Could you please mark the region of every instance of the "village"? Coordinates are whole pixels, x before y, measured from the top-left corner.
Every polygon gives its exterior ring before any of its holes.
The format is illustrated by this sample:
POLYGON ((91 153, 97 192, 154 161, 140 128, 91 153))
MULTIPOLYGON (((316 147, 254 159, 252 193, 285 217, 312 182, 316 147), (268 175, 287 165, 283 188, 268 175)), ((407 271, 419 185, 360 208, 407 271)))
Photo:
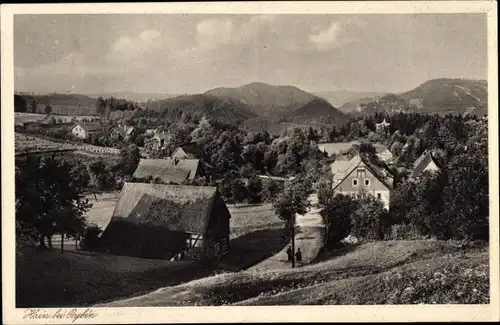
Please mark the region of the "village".
POLYGON ((362 15, 349 21, 342 15, 179 15, 79 15, 15 15, 15 86, 13 96, 13 123, 8 130, 14 137, 13 177, 12 230, 16 234, 10 246, 15 256, 15 308, 223 306, 332 305, 490 305, 490 284, 491 202, 495 202, 490 181, 495 157, 491 155, 491 118, 484 17, 425 15, 362 15))
MULTIPOLYGON (((321 212, 327 203, 320 201, 321 184, 327 184, 329 196, 346 195, 358 200, 373 197, 386 212, 390 213, 392 195, 400 180, 394 172, 398 170, 396 157, 385 144, 359 141, 314 144, 326 163, 323 169, 326 173, 311 190, 299 193, 307 197, 304 208, 294 212, 294 217, 283 224, 277 212, 276 203, 236 203, 220 193, 220 186, 209 186, 216 183, 215 169, 207 159, 208 155, 196 141, 178 144, 168 157, 154 158, 144 157, 145 149, 141 149, 140 158, 130 177, 121 180, 124 184, 113 192, 99 192, 86 194, 93 205, 87 213, 88 222, 97 228, 91 251, 98 256, 112 256, 150 261, 156 265, 155 260, 178 264, 178 266, 166 266, 176 272, 185 272, 183 279, 191 273, 191 279, 211 274, 214 270, 226 272, 279 270, 308 266, 322 257, 329 242, 328 233, 332 231, 328 215, 321 212), (260 224, 258 230, 252 233, 252 224, 260 224), (203 272, 192 273, 201 263, 203 272), (260 235, 265 230, 273 232, 260 235)), ((16 141, 16 146, 26 146, 25 150, 17 150, 16 161, 21 162, 33 156, 43 157, 100 155, 107 158, 120 153, 120 149, 68 143, 46 141, 46 145, 39 148, 30 148, 36 140, 16 141)), ((425 149, 413 162, 407 172, 407 181, 416 183, 423 177, 438 173, 442 167, 432 150, 425 149)), ((66 254, 81 254, 90 250, 81 243, 86 240, 80 236, 65 237, 53 232, 49 242, 50 247, 65 249, 66 254)), ((152 129, 146 131, 151 139, 153 152, 159 152, 165 149, 173 139, 171 134, 152 129)), ((72 139, 84 139, 101 128, 100 124, 77 122, 70 127, 72 139)), ((297 176, 282 177, 265 174, 255 174, 260 181, 278 183, 283 188, 294 188, 297 176)), ((112 129, 111 134, 120 134, 122 141, 129 141, 135 128, 119 126, 112 129)), ((386 137, 390 135, 390 123, 383 119, 375 124, 375 134, 386 137)), ((344 245, 355 245, 358 240, 353 234, 345 233, 344 245)), ((409 142, 397 150, 401 157, 411 146, 409 142)), ((248 186, 249 178, 242 182, 248 186)), ((279 143, 281 138, 275 138, 274 142, 279 143)))

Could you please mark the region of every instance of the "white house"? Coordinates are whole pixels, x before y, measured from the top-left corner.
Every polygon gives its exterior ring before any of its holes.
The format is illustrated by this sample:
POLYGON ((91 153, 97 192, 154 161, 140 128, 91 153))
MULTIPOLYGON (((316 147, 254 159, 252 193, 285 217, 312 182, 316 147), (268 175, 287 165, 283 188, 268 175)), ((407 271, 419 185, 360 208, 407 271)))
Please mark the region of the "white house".
POLYGON ((101 127, 99 124, 95 123, 84 124, 84 123, 79 122, 75 124, 71 130, 71 134, 76 137, 83 139, 87 139, 88 138, 90 134, 94 134, 98 132, 99 131, 101 127))
POLYGON ((357 155, 347 162, 341 161, 334 166, 332 165, 332 172, 334 172, 334 178, 332 183, 332 187, 335 194, 351 195, 360 198, 364 195, 370 194, 382 201, 386 209, 389 211, 391 191, 393 187, 393 179, 390 174, 372 163, 367 158, 357 155))
POLYGON ((384 120, 380 123, 376 123, 376 131, 379 132, 385 131, 389 128, 390 124, 391 123, 386 122, 385 117, 384 120))
POLYGON ((387 147, 383 146, 375 146, 376 152, 376 156, 382 161, 387 163, 391 162, 393 158, 393 154, 391 152, 387 147))

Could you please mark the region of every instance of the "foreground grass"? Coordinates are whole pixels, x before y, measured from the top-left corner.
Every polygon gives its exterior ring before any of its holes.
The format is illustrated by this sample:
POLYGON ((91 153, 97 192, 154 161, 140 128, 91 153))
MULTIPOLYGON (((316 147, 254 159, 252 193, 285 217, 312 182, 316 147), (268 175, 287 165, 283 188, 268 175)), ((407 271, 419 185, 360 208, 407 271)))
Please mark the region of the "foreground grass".
POLYGON ((111 303, 106 306, 174 306, 197 305, 278 305, 291 304, 295 305, 326 304, 397 304, 430 303, 442 304, 453 303, 489 303, 488 256, 487 248, 475 249, 464 249, 447 242, 431 241, 388 241, 363 244, 342 256, 315 264, 292 270, 275 270, 271 271, 227 273, 190 282, 182 285, 164 288, 143 296, 111 303))
MULTIPOLYGON (((65 252, 60 254, 58 237, 53 237, 54 251, 41 252, 31 247, 21 247, 16 258, 16 302, 18 307, 84 306, 147 293, 155 289, 188 281, 212 274, 212 272, 196 262, 171 262, 163 260, 154 260, 74 251, 75 246, 72 240, 65 240, 65 252)), ((241 270, 259 262, 283 247, 284 243, 281 235, 282 223, 274 214, 271 205, 230 205, 232 216, 231 223, 232 239, 230 245, 230 253, 225 260, 225 266, 231 270, 241 270)), ((87 213, 89 222, 95 223, 104 229, 109 222, 117 199, 116 193, 97 194, 97 202, 92 194, 87 197, 93 205, 92 209, 87 213)))
POLYGON ((147 292, 163 286, 172 285, 209 275, 209 271, 193 262, 172 262, 161 260, 153 260, 90 253, 49 251, 41 252, 32 247, 21 247, 16 257, 16 307, 29 307, 84 306, 95 303, 123 298, 147 292))

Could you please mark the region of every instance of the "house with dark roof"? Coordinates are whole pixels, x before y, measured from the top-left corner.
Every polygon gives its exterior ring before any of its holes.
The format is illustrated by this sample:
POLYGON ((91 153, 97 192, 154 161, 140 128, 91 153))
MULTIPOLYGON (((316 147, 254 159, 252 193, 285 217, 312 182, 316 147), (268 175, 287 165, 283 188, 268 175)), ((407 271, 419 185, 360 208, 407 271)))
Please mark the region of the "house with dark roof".
POLYGON ((101 247, 107 253, 137 257, 173 260, 210 260, 217 259, 227 254, 229 245, 229 223, 231 216, 227 207, 216 187, 173 185, 138 183, 125 183, 112 215, 111 220, 101 236, 101 247))
POLYGON ((175 158, 173 159, 141 159, 136 170, 135 171, 133 177, 137 179, 145 179, 149 178, 158 179, 165 183, 180 184, 187 180, 194 180, 207 177, 202 161, 198 159, 181 159, 175 158))
POLYGON ((412 172, 410 176, 411 179, 415 179, 420 177, 424 172, 435 172, 440 171, 441 167, 439 163, 433 155, 432 151, 425 150, 422 154, 414 163, 412 172))
POLYGON ((185 143, 178 146, 174 151, 171 156, 172 159, 176 158, 181 159, 204 159, 204 154, 197 142, 188 142, 190 143, 185 143))
POLYGON ((357 155, 349 161, 340 161, 336 164, 332 163, 332 173, 334 174, 332 182, 332 187, 335 194, 351 195, 360 198, 364 195, 370 194, 381 200, 388 211, 390 203, 390 195, 393 188, 393 177, 385 167, 379 166, 372 162, 368 156, 357 155))
POLYGON ((76 137, 79 138, 84 139, 88 138, 91 134, 95 134, 96 133, 101 129, 101 125, 98 123, 86 123, 78 122, 72 127, 71 132, 71 134, 76 137))

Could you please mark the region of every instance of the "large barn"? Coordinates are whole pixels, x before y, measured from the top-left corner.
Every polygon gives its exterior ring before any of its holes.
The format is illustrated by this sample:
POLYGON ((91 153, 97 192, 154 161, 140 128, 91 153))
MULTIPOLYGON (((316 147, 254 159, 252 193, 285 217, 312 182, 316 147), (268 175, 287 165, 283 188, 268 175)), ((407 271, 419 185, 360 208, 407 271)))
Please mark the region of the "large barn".
POLYGON ((216 187, 173 185, 138 183, 125 183, 109 224, 101 236, 102 246, 105 252, 120 255, 148 258, 169 259, 213 260, 227 254, 229 243, 229 227, 230 213, 216 187))

